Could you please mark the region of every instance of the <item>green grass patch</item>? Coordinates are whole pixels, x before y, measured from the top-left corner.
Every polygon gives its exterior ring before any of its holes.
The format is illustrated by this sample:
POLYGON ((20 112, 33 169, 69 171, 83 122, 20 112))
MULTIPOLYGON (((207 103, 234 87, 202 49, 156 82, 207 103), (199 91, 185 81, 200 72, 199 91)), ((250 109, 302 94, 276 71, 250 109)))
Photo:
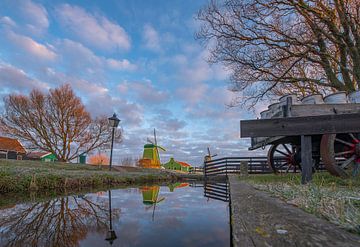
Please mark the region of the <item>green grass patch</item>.
POLYGON ((272 174, 260 175, 250 175, 246 177, 241 177, 240 179, 252 184, 255 188, 269 192, 274 195, 281 198, 288 203, 299 207, 308 212, 327 219, 332 222, 352 232, 360 234, 360 178, 344 179, 333 176, 325 172, 314 174, 312 182, 307 185, 301 185, 301 176, 298 174, 284 174, 276 175, 272 174))
POLYGON ((63 191, 67 189, 90 187, 96 187, 106 185, 112 185, 140 183, 144 183, 156 181, 173 181, 181 178, 180 175, 175 175, 161 170, 136 168, 130 170, 132 172, 114 170, 110 172, 107 167, 101 166, 96 166, 80 164, 52 163, 37 161, 22 161, 0 160, 0 194, 15 192, 42 191, 63 191))

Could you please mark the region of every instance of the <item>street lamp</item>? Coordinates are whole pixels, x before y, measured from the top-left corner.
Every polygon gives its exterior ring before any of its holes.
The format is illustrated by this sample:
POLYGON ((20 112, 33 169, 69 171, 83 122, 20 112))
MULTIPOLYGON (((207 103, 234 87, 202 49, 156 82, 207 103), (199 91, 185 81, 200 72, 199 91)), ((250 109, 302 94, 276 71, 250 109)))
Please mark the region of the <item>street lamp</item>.
POLYGON ((117 128, 120 122, 120 119, 118 119, 115 113, 114 113, 112 117, 108 118, 109 122, 109 126, 112 127, 112 134, 111 151, 110 155, 109 170, 111 171, 112 164, 112 160, 113 148, 114 136, 115 128, 117 128))
POLYGON ((105 240, 109 242, 111 246, 116 238, 117 239, 116 233, 115 232, 112 227, 112 216, 111 199, 111 192, 110 188, 108 192, 109 200, 109 218, 110 222, 109 225, 109 229, 107 233, 106 238, 105 240))

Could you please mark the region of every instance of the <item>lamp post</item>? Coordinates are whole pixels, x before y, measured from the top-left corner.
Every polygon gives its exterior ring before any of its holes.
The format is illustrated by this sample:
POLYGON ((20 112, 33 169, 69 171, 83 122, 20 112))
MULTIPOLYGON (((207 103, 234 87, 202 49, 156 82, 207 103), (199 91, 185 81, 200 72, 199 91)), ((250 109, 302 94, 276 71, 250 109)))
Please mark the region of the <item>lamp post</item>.
POLYGON ((109 165, 109 169, 111 172, 112 164, 112 160, 113 148, 114 136, 115 128, 117 128, 120 122, 120 119, 118 119, 115 113, 114 113, 112 117, 108 118, 110 128, 111 126, 112 128, 112 136, 111 147, 110 160, 109 165))
POLYGON ((111 191, 110 188, 108 192, 109 200, 109 229, 107 233, 106 238, 105 240, 109 242, 109 243, 111 246, 116 238, 117 240, 117 237, 115 231, 113 230, 112 221, 112 216, 111 199, 111 191))

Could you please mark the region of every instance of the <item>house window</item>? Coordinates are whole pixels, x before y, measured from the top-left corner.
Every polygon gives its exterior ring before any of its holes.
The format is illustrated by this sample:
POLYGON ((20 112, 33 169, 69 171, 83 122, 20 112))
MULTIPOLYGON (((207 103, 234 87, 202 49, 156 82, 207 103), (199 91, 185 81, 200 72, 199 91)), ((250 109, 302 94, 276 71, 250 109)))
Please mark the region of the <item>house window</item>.
POLYGON ((7 152, 0 152, 0 159, 7 159, 7 152))
POLYGON ((17 160, 22 160, 22 155, 17 155, 17 160))

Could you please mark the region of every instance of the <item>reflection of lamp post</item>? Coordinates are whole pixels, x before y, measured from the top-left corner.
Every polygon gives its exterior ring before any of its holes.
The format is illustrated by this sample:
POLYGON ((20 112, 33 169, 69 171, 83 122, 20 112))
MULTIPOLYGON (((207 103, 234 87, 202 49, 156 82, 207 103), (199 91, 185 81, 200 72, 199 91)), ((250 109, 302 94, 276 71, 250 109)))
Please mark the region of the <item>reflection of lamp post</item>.
POLYGON ((112 160, 113 148, 114 136, 115 128, 117 128, 120 122, 120 119, 118 119, 115 113, 114 113, 112 117, 108 118, 109 122, 109 126, 112 127, 112 134, 111 151, 110 155, 109 170, 111 171, 112 164, 112 160))
POLYGON ((116 238, 117 239, 116 233, 115 232, 112 228, 112 217, 111 200, 111 190, 108 191, 109 197, 109 218, 110 222, 109 227, 109 231, 107 233, 106 239, 104 239, 110 243, 111 246, 116 238))

